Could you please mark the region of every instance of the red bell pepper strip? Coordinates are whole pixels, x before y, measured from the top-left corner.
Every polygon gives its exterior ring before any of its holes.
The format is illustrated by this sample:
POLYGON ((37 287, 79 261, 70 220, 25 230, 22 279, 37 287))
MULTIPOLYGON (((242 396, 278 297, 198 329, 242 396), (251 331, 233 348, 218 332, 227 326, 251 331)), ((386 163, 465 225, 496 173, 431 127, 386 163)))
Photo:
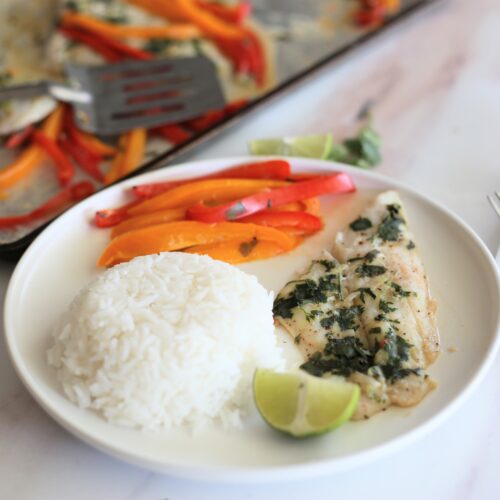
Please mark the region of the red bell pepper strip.
POLYGON ((322 229, 323 225, 321 218, 306 212, 296 211, 285 211, 283 212, 267 210, 263 210, 254 214, 240 218, 240 222, 247 222, 276 228, 291 227, 298 229, 309 235, 322 229))
POLYGON ((206 179, 225 178, 269 179, 282 180, 286 180, 290 175, 291 167, 288 161, 278 159, 240 165, 219 171, 213 174, 180 181, 171 181, 133 186, 132 191, 136 198, 143 199, 150 198, 177 186, 198 180, 206 179))
POLYGON ((168 124, 153 129, 152 132, 163 137, 165 139, 174 145, 178 145, 182 144, 191 138, 192 134, 185 129, 181 126, 176 124, 168 124))
POLYGON ((251 4, 247 1, 243 1, 233 6, 228 6, 221 4, 203 0, 197 0, 196 3, 199 7, 209 12, 222 20, 232 24, 241 25, 251 13, 251 4))
POLYGON ((180 124, 196 132, 202 132, 208 129, 225 118, 231 115, 248 104, 248 100, 242 99, 228 104, 223 109, 210 111, 199 117, 180 124))
POLYGON ((19 131, 12 134, 5 142, 4 147, 8 149, 14 149, 19 147, 23 145, 31 136, 35 129, 34 125, 31 124, 19 131))
POLYGON ((112 227, 122 222, 128 218, 128 210, 142 201, 143 200, 135 200, 119 207, 108 209, 101 210, 97 211, 94 218, 94 222, 97 227, 102 228, 107 228, 112 227))
POLYGON ((93 35, 74 28, 60 26, 59 31, 68 38, 74 41, 83 43, 99 54, 108 62, 116 62, 122 60, 122 55, 113 48, 103 44, 93 35))
POLYGON ((50 157, 56 166, 58 179, 61 186, 67 186, 73 178, 75 173, 75 169, 72 163, 58 145, 57 142, 48 137, 47 135, 40 131, 35 131, 33 135, 34 140, 50 157))
POLYGON ((59 28, 63 34, 72 39, 84 43, 99 53, 109 62, 114 62, 126 59, 148 60, 154 58, 151 53, 135 48, 125 44, 111 37, 96 32, 92 32, 65 26, 64 25, 59 28))
POLYGON ((90 153, 89 151, 82 148, 67 137, 61 139, 59 143, 64 152, 71 156, 78 165, 84 171, 94 179, 100 182, 104 182, 104 175, 99 167, 100 158, 90 153))
POLYGON ((4 229, 32 222, 60 211, 72 202, 76 202, 87 197, 94 192, 93 184, 87 181, 83 181, 68 187, 58 193, 43 204, 29 213, 7 217, 0 217, 0 228, 4 229))
POLYGON ((202 203, 195 204, 187 210, 187 219, 211 223, 215 222, 236 220, 248 215, 267 209, 289 203, 327 194, 333 194, 353 192, 356 188, 350 177, 343 172, 326 176, 319 176, 313 179, 300 182, 281 188, 277 188, 270 191, 262 192, 228 203, 210 207, 202 203))

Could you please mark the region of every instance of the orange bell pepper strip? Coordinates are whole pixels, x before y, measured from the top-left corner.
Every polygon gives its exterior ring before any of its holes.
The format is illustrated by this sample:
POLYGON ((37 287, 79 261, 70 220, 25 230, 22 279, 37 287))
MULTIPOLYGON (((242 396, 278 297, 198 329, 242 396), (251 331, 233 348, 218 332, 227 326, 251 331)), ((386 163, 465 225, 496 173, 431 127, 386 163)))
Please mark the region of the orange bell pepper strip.
POLYGON ((207 255, 217 260, 220 260, 233 265, 257 260, 261 260, 273 257, 284 253, 284 249, 275 243, 266 241, 261 241, 256 238, 249 240, 231 240, 226 242, 198 245, 182 250, 187 253, 207 255))
MULTIPOLYGON (((42 148, 36 144, 32 144, 21 153, 19 157, 0 171, 0 191, 7 189, 20 180, 28 176, 46 158, 46 154, 42 148)), ((45 136, 53 140, 56 140, 62 128, 63 110, 63 106, 58 106, 46 119, 41 129, 45 136)))
POLYGON ((120 145, 121 149, 113 160, 111 167, 105 177, 105 183, 108 184, 120 178, 129 173, 139 166, 144 156, 147 134, 146 129, 135 129, 122 135, 120 139, 120 145))
POLYGON ((182 208, 172 208, 133 217, 123 221, 114 227, 111 233, 111 238, 114 238, 124 233, 134 230, 155 225, 163 224, 169 222, 180 221, 185 219, 185 214, 186 210, 182 208))
POLYGON ((214 203, 221 202, 260 192, 266 189, 288 186, 288 182, 276 180, 244 179, 208 179, 181 185, 144 201, 141 203, 129 209, 128 213, 133 216, 153 212, 161 209, 181 207, 186 207, 202 201, 210 203, 214 203))
POLYGON ((75 144, 84 149, 93 156, 101 158, 102 157, 113 157, 117 152, 116 148, 103 142, 98 138, 77 128, 76 124, 75 124, 72 112, 69 108, 66 108, 64 116, 64 131, 75 144))
POLYGON ((286 251, 291 250, 295 245, 295 239, 282 231, 272 228, 251 224, 222 222, 217 224, 207 224, 194 221, 181 221, 152 226, 127 232, 111 240, 97 262, 98 267, 110 267, 116 264, 130 260, 134 257, 162 252, 179 250, 197 245, 226 241, 230 239, 241 239, 250 240, 254 238, 275 243, 286 251))
POLYGON ((223 178, 240 179, 266 179, 285 180, 290 176, 291 166, 287 160, 272 160, 255 162, 239 165, 218 171, 209 175, 178 181, 171 181, 134 186, 131 192, 138 198, 150 198, 175 187, 195 181, 199 180, 223 178))
POLYGON ((176 24, 160 26, 138 26, 113 24, 81 13, 67 11, 62 14, 61 18, 64 25, 99 33, 106 36, 117 38, 135 38, 150 39, 155 38, 179 40, 189 40, 200 36, 199 30, 191 24, 176 24))
POLYGON ((209 38, 241 39, 245 36, 241 29, 237 25, 231 24, 226 22, 200 7, 195 0, 127 0, 128 2, 136 5, 148 11, 173 21, 189 22, 195 25, 209 38))

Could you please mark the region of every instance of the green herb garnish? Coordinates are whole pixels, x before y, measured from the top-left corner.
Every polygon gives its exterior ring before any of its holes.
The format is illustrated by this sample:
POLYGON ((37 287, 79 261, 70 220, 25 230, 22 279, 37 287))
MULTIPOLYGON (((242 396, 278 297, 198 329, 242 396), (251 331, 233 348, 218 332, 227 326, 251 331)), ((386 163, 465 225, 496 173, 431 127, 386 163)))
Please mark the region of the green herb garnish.
POLYGON ((354 231, 358 232, 359 231, 363 231, 372 227, 372 224, 370 220, 371 219, 360 217, 359 218, 350 223, 349 227, 354 231))

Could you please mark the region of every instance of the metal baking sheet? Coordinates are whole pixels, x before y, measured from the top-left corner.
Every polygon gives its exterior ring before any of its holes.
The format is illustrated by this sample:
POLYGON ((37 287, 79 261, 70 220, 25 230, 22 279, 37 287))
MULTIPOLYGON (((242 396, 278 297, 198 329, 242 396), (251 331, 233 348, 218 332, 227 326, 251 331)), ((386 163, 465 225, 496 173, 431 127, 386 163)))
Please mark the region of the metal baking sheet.
MULTIPOLYGON (((207 130, 191 137, 188 141, 178 147, 171 147, 166 143, 152 144, 148 152, 148 160, 128 177, 171 164, 179 160, 181 156, 196 149, 273 99, 293 89, 327 65, 333 64, 356 49, 416 14, 444 0, 402 0, 400 10, 377 29, 368 30, 357 27, 350 21, 354 0, 318 0, 307 2, 300 0, 253 0, 254 25, 265 38, 272 64, 273 81, 264 94, 252 99, 246 107, 207 130)), ((19 207, 26 207, 26 211, 39 204, 58 188, 43 169, 29 182, 37 186, 36 191, 20 184, 10 202, 0 201, 0 216, 21 211, 19 207)), ((14 230, 0 231, 0 258, 18 258, 33 239, 50 221, 41 221, 31 226, 22 226, 14 230)))

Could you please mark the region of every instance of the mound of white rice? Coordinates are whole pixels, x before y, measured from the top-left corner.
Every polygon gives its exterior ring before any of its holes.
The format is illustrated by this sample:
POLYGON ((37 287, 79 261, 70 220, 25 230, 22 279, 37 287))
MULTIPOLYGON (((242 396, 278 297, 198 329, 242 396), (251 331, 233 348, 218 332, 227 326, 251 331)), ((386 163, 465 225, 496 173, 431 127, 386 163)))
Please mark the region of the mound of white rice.
POLYGON ((180 253, 164 253, 137 258, 106 271, 82 290, 74 300, 60 324, 54 331, 54 345, 47 351, 49 364, 56 368, 58 376, 69 399, 81 407, 95 409, 111 422, 122 425, 152 429, 186 426, 198 428, 214 421, 224 425, 239 426, 241 413, 252 403, 251 386, 253 372, 256 367, 278 367, 282 365, 282 358, 275 339, 272 312, 272 296, 251 276, 230 265, 202 256, 180 253))

